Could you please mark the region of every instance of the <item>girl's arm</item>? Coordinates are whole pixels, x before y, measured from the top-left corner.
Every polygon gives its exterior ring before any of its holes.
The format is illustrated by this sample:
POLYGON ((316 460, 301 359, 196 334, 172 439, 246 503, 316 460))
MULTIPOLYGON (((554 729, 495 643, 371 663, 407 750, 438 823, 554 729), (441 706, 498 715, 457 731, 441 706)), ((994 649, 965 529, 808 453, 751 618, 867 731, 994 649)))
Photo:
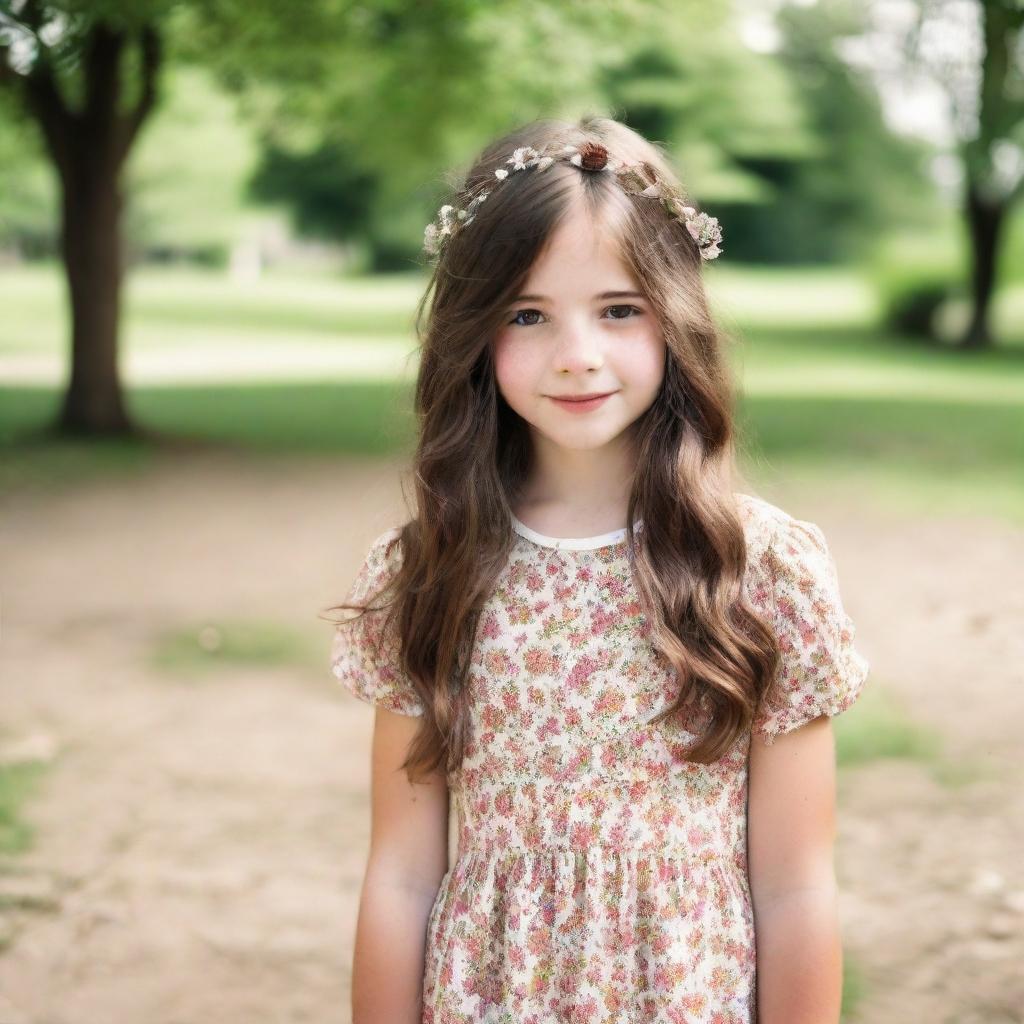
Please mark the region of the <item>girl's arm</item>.
POLYGON ((370 850, 361 893, 356 932, 352 982, 352 1024, 420 1024, 427 921, 441 881, 447 869, 448 846, 448 790, 443 773, 412 786, 399 766, 419 725, 419 718, 376 708, 371 757, 371 835, 370 850))
POLYGON ((752 736, 749 762, 748 823, 748 864, 756 932, 758 1024, 838 1024, 842 986, 842 957, 833 856, 835 829, 835 747, 830 717, 822 716, 765 744, 756 733, 752 736))

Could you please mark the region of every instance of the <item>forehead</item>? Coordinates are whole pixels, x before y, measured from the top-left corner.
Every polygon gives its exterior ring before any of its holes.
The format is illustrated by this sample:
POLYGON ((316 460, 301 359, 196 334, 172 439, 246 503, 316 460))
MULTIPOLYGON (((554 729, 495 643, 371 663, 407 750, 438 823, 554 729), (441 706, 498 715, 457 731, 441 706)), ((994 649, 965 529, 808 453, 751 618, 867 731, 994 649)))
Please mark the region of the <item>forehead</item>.
POLYGON ((613 232, 580 201, 572 203, 532 265, 522 290, 554 297, 558 295, 567 296, 580 293, 589 298, 601 291, 639 289, 638 283, 628 264, 622 257, 619 243, 613 232))

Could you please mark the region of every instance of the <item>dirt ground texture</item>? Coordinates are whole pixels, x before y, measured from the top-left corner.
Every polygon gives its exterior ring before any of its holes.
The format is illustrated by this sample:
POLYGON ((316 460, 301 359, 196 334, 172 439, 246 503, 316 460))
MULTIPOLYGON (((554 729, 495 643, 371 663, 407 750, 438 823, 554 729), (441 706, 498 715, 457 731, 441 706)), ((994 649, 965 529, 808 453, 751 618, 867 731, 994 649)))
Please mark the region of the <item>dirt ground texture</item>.
MULTIPOLYGON (((209 453, 162 457, 154 469, 131 479, 98 480, 59 497, 28 492, 3 498, 0 546, 3 588, 0 752, 29 747, 55 755, 26 810, 37 836, 33 850, 0 862, 0 1024, 240 1024, 349 1021, 349 977, 357 904, 368 835, 368 759, 372 709, 338 689, 326 665, 331 626, 316 617, 343 596, 371 539, 404 517, 397 462, 337 459, 269 460, 209 453), (150 666, 149 655, 160 632, 228 618, 276 622, 322 636, 323 669, 232 666, 192 680, 150 666)), ((843 594, 877 684, 890 688, 920 722, 942 732, 950 757, 984 765, 983 777, 955 789, 944 785, 921 762, 886 759, 844 769, 840 778, 837 856, 844 948, 863 993, 854 1021, 874 1024, 1024 1022, 1024 761, 1024 531, 993 520, 905 517, 844 496, 791 489, 762 496, 823 527, 839 568, 843 594)))

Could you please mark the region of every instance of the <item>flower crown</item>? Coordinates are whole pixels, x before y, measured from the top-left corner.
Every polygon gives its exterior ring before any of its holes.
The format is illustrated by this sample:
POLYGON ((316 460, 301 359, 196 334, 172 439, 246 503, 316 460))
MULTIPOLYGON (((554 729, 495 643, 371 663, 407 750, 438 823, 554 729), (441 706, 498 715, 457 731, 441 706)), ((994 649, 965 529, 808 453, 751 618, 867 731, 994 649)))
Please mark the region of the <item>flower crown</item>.
MULTIPOLYGON (((677 188, 661 180, 652 165, 645 161, 631 163, 610 158, 607 148, 598 143, 588 141, 579 147, 571 145, 548 147, 542 152, 528 146, 517 148, 506 161, 512 168, 498 168, 493 173, 499 183, 512 173, 536 166, 538 173, 544 171, 557 159, 565 160, 586 171, 613 173, 626 193, 660 199, 670 215, 682 219, 689 233, 697 244, 702 260, 712 260, 720 254, 722 237, 718 220, 686 204, 685 197, 677 188)), ((437 255, 450 237, 472 222, 479 207, 491 193, 493 187, 479 191, 461 210, 448 203, 440 207, 437 217, 425 228, 423 250, 430 255, 437 255)))

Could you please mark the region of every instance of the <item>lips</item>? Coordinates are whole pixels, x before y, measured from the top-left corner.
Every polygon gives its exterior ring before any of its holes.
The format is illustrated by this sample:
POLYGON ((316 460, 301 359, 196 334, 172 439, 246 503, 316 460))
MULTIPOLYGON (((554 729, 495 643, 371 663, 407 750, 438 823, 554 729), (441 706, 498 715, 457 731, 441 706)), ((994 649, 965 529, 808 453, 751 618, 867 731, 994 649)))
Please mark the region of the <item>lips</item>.
POLYGON ((560 396, 549 396, 555 406, 564 413, 575 415, 584 415, 601 408, 604 404, 615 392, 605 392, 603 393, 592 393, 588 395, 560 396))

